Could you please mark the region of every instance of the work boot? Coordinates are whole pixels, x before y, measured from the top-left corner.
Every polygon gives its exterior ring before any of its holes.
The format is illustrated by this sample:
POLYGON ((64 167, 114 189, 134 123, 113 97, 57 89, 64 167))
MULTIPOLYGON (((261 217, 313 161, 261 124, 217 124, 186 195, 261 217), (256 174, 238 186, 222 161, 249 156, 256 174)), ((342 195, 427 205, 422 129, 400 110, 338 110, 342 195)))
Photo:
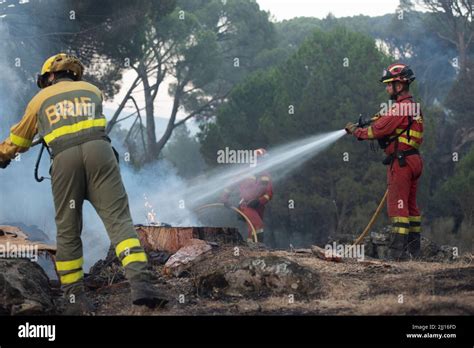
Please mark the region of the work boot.
POLYGON ((168 301, 150 282, 146 281, 136 281, 131 283, 131 291, 132 303, 139 306, 144 305, 150 308, 163 308, 168 301))
POLYGON ((408 259, 407 250, 407 245, 408 235, 404 234, 395 233, 391 232, 390 243, 388 251, 388 260, 399 261, 404 261, 408 259))
POLYGON ((419 258, 421 253, 421 236, 419 232, 410 232, 408 235, 408 251, 412 258, 419 258))
POLYGON ((85 315, 91 315, 96 309, 94 304, 90 298, 86 294, 84 291, 82 291, 75 294, 70 294, 65 296, 65 308, 63 312, 64 315, 76 316, 85 315))

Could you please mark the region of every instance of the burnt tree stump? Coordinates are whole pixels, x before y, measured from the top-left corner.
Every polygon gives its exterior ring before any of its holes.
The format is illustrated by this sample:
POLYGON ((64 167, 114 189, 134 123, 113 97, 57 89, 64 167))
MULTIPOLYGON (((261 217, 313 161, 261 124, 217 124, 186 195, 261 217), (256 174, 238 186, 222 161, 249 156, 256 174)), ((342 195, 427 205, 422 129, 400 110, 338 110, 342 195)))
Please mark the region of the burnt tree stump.
POLYGON ((173 227, 151 226, 142 226, 140 225, 135 228, 142 244, 147 252, 160 250, 175 253, 191 239, 200 239, 209 242, 213 242, 222 245, 244 245, 243 239, 236 228, 218 227, 173 227))

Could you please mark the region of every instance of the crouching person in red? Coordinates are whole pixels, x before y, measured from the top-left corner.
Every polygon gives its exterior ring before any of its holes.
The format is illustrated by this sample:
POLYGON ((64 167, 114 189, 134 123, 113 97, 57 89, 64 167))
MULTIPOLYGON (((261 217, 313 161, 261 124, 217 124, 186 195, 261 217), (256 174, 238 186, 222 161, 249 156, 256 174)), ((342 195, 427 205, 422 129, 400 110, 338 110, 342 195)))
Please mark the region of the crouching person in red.
MULTIPOLYGON (((265 206, 271 199, 273 194, 272 189, 272 182, 269 173, 265 172, 259 172, 258 174, 246 176, 234 185, 225 189, 221 197, 221 202, 228 206, 229 202, 229 199, 232 192, 238 189, 240 196, 239 210, 247 217, 255 229, 258 243, 264 243, 264 225, 263 221, 265 206)), ((262 160, 267 153, 265 149, 262 148, 255 150, 258 167, 258 162, 262 160)), ((253 230, 249 223, 248 226, 248 242, 253 242, 253 230)))

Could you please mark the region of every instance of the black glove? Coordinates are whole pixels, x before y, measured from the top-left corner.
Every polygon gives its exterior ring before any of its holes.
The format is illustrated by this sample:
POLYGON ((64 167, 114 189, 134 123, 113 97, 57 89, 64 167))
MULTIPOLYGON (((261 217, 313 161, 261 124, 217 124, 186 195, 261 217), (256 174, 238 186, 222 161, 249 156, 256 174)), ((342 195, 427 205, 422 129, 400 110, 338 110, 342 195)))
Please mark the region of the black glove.
POLYGON ((5 169, 11 162, 11 160, 7 160, 5 161, 0 161, 0 167, 1 169, 5 169))
POLYGON ((253 200, 248 203, 247 204, 248 207, 255 209, 259 207, 260 203, 257 199, 255 200, 253 200))

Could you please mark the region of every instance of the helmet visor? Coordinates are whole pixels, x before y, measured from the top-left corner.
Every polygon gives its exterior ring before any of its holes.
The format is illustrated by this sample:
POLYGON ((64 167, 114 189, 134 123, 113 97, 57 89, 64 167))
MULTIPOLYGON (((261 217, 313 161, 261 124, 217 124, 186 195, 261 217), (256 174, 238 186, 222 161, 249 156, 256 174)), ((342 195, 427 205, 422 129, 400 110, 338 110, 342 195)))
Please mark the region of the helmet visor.
POLYGON ((392 79, 394 76, 389 70, 385 69, 383 69, 382 76, 380 80, 380 82, 390 82, 386 80, 388 80, 392 79))

